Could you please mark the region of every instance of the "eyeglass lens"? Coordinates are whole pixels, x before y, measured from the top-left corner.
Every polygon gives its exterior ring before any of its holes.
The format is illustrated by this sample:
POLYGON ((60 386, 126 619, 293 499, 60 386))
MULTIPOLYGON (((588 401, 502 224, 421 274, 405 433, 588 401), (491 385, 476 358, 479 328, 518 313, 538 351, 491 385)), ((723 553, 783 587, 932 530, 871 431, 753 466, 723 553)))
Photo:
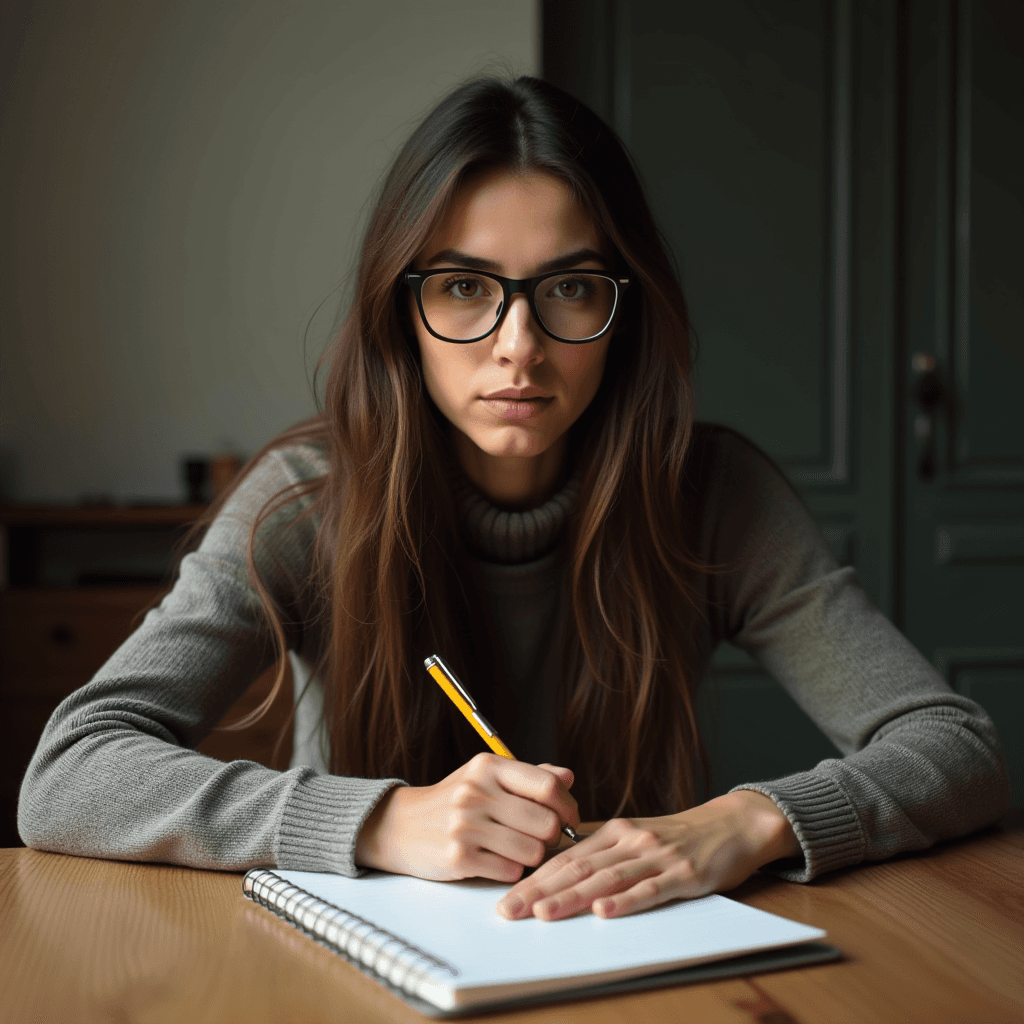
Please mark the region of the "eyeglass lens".
MULTIPOLYGON (((457 341, 475 339, 489 331, 502 311, 503 292, 500 283, 484 275, 460 272, 427 277, 423 282, 421 295, 424 316, 430 328, 439 335, 457 341)), ((573 272, 545 278, 535 288, 536 311, 544 327, 555 336, 570 341, 584 340, 601 334, 608 325, 614 312, 616 300, 615 281, 601 275, 573 272)))

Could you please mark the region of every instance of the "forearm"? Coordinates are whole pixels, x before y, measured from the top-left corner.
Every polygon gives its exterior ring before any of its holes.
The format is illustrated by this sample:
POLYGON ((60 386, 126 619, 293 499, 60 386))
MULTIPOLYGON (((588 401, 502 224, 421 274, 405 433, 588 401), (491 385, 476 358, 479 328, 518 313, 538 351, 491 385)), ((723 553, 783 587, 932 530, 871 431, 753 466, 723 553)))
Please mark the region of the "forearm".
POLYGON ((238 870, 261 865, 356 874, 353 856, 356 836, 363 821, 383 792, 395 784, 395 780, 365 780, 320 776, 306 767, 278 773, 250 761, 220 762, 141 730, 123 708, 116 724, 108 715, 104 728, 81 733, 89 727, 79 721, 76 736, 62 733, 58 723, 43 740, 25 775, 19 806, 19 831, 29 847, 113 859, 168 862, 203 868, 238 870))
POLYGON ((928 847, 938 841, 965 835, 997 819, 1008 805, 1008 784, 993 724, 980 706, 950 689, 932 666, 880 612, 871 606, 850 569, 837 569, 768 603, 736 639, 760 660, 845 756, 829 759, 791 776, 745 785, 772 798, 788 817, 803 849, 804 864, 773 869, 790 879, 806 881, 826 871, 928 847))
POLYGON ((1008 784, 992 725, 977 707, 952 694, 945 702, 904 715, 882 728, 867 747, 842 759, 827 759, 809 771, 742 787, 763 793, 777 803, 791 823, 803 852, 803 863, 770 869, 791 880, 807 881, 826 871, 929 847, 936 842, 968 834, 996 820, 1008 807, 1008 784))

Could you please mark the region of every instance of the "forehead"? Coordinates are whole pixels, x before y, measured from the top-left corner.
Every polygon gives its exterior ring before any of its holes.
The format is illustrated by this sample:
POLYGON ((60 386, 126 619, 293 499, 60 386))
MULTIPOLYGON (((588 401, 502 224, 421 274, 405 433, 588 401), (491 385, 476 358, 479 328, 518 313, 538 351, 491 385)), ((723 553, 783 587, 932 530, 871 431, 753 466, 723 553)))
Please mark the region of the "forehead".
POLYGON ((437 226, 424 247, 422 259, 429 262, 437 252, 452 249, 500 263, 511 273, 525 273, 531 265, 580 248, 589 248, 605 252, 607 245, 591 214, 578 200, 568 186, 554 175, 538 171, 518 173, 491 171, 474 175, 460 186, 446 215, 437 226))

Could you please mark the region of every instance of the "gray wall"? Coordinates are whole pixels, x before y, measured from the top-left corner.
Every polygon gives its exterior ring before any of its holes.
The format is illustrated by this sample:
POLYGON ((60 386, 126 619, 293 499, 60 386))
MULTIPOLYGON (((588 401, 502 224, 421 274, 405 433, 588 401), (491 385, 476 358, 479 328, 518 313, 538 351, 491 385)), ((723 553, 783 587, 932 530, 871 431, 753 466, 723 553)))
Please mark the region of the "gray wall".
POLYGON ((344 295, 344 285, 373 188, 408 132, 433 102, 467 74, 487 70, 537 72, 539 31, 537 0, 378 0, 374 3, 302 0, 47 3, 7 0, 0 24, 0 139, 0 499, 70 501, 101 494, 121 500, 182 497, 178 461, 184 452, 247 454, 315 409, 309 379, 344 295))

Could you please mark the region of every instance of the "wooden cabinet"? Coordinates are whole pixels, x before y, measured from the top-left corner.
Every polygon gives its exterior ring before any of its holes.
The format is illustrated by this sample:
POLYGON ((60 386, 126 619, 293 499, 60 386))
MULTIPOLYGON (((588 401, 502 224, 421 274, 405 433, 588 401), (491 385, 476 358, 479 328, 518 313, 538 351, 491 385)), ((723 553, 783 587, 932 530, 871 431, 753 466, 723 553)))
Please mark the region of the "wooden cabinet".
POLYGON ((30 588, 4 591, 0 596, 0 692, 18 695, 61 699, 90 678, 129 634, 149 606, 159 600, 161 592, 158 588, 136 587, 85 587, 64 589, 30 588))
MULTIPOLYGON (((80 549, 87 553, 101 547, 117 549, 117 537, 149 530, 146 544, 152 570, 152 551, 158 549, 161 535, 166 542, 165 573, 170 573, 175 539, 202 509, 187 506, 166 508, 8 508, 0 509, 0 544, 8 571, 0 597, 0 716, 6 736, 0 746, 0 847, 21 845, 16 828, 16 805, 21 779, 49 716, 62 699, 87 682, 141 621, 146 610, 158 602, 167 585, 110 582, 106 585, 39 586, 40 578, 94 579, 99 575, 94 564, 76 576, 75 567, 46 565, 48 550, 61 549, 60 533, 77 536, 80 549), (94 546, 88 542, 93 531, 98 539, 94 546)), ((266 717, 240 732, 222 728, 257 706, 269 694, 274 674, 269 672, 260 677, 200 747, 205 754, 225 760, 245 758, 278 768, 286 766, 291 756, 290 734, 279 744, 293 702, 290 675, 266 717)), ((123 564, 105 577, 113 581, 139 579, 123 564)))

